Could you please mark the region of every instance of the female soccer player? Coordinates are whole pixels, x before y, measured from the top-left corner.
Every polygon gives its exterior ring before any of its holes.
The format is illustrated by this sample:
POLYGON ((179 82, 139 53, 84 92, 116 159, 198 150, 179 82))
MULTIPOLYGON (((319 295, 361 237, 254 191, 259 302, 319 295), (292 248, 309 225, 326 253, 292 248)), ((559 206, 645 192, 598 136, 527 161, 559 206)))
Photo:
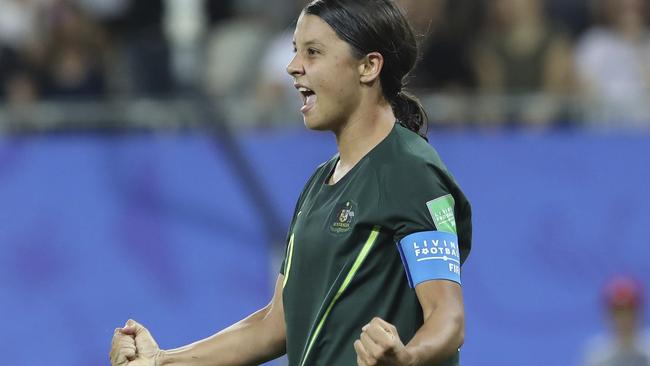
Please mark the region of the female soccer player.
POLYGON ((464 334, 464 317, 460 278, 460 265, 467 257, 471 244, 470 205, 432 147, 425 141, 426 117, 419 102, 403 90, 406 77, 416 62, 417 46, 413 32, 400 9, 390 0, 315 0, 305 7, 297 23, 294 40, 295 55, 287 68, 304 102, 301 112, 309 129, 333 131, 339 152, 317 169, 306 185, 298 201, 288 235, 286 257, 277 280, 274 296, 269 305, 236 324, 208 338, 178 349, 160 350, 147 330, 133 320, 115 331, 111 353, 112 365, 243 365, 258 364, 287 353, 290 366, 321 365, 329 366, 366 365, 457 365, 464 334))

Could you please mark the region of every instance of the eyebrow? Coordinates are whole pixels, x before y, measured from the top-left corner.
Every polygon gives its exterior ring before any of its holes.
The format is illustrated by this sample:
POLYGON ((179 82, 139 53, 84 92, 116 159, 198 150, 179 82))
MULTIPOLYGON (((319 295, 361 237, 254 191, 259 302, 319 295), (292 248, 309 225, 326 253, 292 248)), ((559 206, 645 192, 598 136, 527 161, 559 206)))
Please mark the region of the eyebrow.
MULTIPOLYGON (((306 46, 315 45, 320 46, 324 46, 324 44, 316 40, 310 40, 305 42, 301 45, 306 46)), ((296 45, 296 41, 294 40, 293 39, 292 43, 295 47, 296 45)))

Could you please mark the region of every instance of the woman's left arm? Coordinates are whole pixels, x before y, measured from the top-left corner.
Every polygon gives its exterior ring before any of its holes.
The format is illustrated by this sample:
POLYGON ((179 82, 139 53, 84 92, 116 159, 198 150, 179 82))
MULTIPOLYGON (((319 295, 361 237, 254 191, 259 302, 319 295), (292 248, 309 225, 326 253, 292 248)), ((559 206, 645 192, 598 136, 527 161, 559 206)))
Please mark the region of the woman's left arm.
POLYGON ((379 318, 375 318, 363 328, 359 340, 355 341, 354 346, 357 353, 357 363, 361 366, 383 365, 400 366, 432 365, 447 360, 454 356, 463 343, 464 339, 464 313, 461 286, 456 282, 445 280, 434 280, 423 282, 416 286, 415 290, 423 311, 424 323, 407 345, 403 345, 395 327, 391 324, 379 318))

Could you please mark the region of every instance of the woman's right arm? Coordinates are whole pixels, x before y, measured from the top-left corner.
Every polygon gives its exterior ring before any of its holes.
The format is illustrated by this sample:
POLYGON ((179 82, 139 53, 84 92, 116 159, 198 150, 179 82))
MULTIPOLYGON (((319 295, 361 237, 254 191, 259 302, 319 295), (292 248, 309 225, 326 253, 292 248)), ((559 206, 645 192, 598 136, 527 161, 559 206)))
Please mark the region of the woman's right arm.
MULTIPOLYGON (((285 353, 286 335, 282 295, 284 275, 280 274, 277 280, 273 298, 268 305, 237 323, 207 338, 179 348, 167 350, 156 351, 152 358, 151 366, 227 366, 260 364, 278 357, 285 353)), ((145 343, 155 344, 153 338, 145 342, 139 341, 140 333, 150 339, 148 331, 136 322, 136 325, 121 332, 133 336, 137 350, 136 355, 142 355, 139 345, 145 343)), ((140 366, 141 361, 132 356, 130 359, 140 366)), ((114 363, 114 366, 121 365, 127 366, 131 363, 127 361, 123 363, 114 363)))
POLYGON ((278 357, 285 353, 286 338, 285 323, 282 299, 283 275, 279 275, 272 300, 268 305, 248 317, 221 331, 212 336, 183 347, 162 352, 160 360, 157 366, 184 366, 221 365, 227 366, 259 364, 278 357))

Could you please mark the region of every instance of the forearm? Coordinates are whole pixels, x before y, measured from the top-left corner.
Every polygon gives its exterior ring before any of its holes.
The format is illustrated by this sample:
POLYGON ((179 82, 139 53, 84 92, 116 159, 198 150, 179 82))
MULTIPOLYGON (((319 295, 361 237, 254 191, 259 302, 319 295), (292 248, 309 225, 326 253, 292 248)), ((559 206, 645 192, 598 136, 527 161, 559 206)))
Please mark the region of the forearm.
POLYGON ((413 366, 426 365, 433 365, 447 360, 455 354, 463 343, 464 337, 464 317, 462 312, 452 314, 437 310, 431 312, 420 329, 406 346, 407 350, 411 355, 414 362, 413 366))
POLYGON ((267 315, 269 311, 265 308, 255 313, 243 320, 207 338, 180 348, 162 351, 160 360, 156 366, 219 366, 256 365, 281 356, 285 351, 285 336, 283 319, 275 319, 267 315))

